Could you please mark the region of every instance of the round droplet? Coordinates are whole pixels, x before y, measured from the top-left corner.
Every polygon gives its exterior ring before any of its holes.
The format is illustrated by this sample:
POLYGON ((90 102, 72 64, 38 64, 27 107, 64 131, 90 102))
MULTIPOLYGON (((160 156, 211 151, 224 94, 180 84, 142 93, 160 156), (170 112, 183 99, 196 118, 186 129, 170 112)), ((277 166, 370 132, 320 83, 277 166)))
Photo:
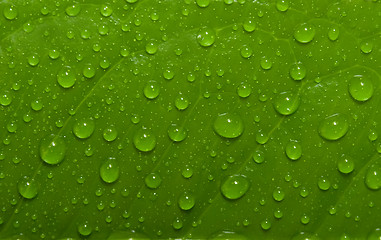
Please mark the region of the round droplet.
POLYGON ((298 142, 294 141, 290 141, 287 145, 286 148, 286 154, 289 159, 293 160, 297 160, 301 157, 302 153, 302 149, 300 144, 298 142))
POLYGON ((37 99, 31 102, 31 108, 35 111, 39 111, 43 108, 43 104, 41 100, 39 99, 37 99))
POLYGON ((264 56, 261 60, 260 64, 262 69, 267 70, 271 69, 272 67, 272 61, 269 59, 265 57, 264 56))
POLYGON ((64 139, 60 136, 52 134, 42 138, 40 145, 40 156, 43 161, 49 164, 57 164, 61 162, 64 158, 66 151, 66 145, 64 139))
POLYGON ((210 0, 196 0, 197 5, 200 7, 204 8, 208 6, 209 6, 210 2, 210 0))
POLYGON ((184 140, 187 136, 187 131, 184 126, 180 126, 177 124, 171 124, 168 129, 168 135, 171 140, 176 142, 180 142, 184 140))
POLYGON ((64 88, 68 88, 72 87, 75 84, 76 80, 76 75, 74 71, 69 66, 65 66, 58 72, 57 76, 57 80, 60 86, 64 88))
POLYGON ((244 21, 243 25, 243 29, 247 32, 253 32, 256 28, 256 21, 255 23, 254 19, 248 19, 244 21))
POLYGON ((7 91, 3 92, 0 96, 0 104, 3 106, 7 106, 11 104, 12 100, 12 98, 9 92, 7 91))
POLYGON ((333 27, 329 29, 328 32, 328 38, 332 41, 336 41, 338 39, 339 35, 339 29, 335 27, 333 27))
POLYGON ((284 12, 288 10, 289 6, 288 0, 277 0, 276 5, 277 10, 282 11, 280 12, 284 12))
POLYGON ((155 99, 160 93, 160 88, 159 84, 155 81, 149 81, 144 88, 143 92, 146 98, 151 99, 155 99))
POLYGON ((28 58, 28 64, 33 67, 37 66, 38 65, 40 60, 39 59, 38 55, 36 54, 32 54, 34 55, 30 55, 28 58))
POLYGON ((301 223, 304 224, 308 224, 310 220, 309 216, 308 216, 304 214, 301 218, 301 223))
POLYGON ((18 182, 18 190, 21 196, 22 196, 27 199, 31 199, 35 198, 38 192, 38 186, 34 179, 30 179, 29 177, 25 176, 18 182))
POLYGON ((84 236, 88 236, 92 233, 92 229, 87 222, 85 222, 83 223, 78 225, 77 229, 80 235, 84 236))
POLYGON ((148 188, 155 189, 159 187, 162 181, 160 176, 158 174, 154 173, 151 173, 147 175, 145 179, 145 183, 148 188))
POLYGON ((329 180, 323 177, 321 177, 318 181, 318 186, 320 189, 325 191, 329 189, 331 185, 329 180))
POLYGON ((373 48, 373 43, 368 41, 365 41, 361 43, 360 48, 363 53, 368 54, 372 52, 373 48))
POLYGON ((279 187, 277 187, 273 192, 273 196, 274 200, 278 201, 279 202, 283 200, 285 196, 285 194, 283 190, 279 187))
POLYGON ((193 208, 195 204, 195 198, 189 193, 185 192, 179 197, 178 202, 179 207, 183 210, 189 210, 193 208))
POLYGON ((247 176, 239 175, 230 175, 221 185, 221 191, 224 197, 228 199, 238 199, 240 198, 248 191, 249 187, 249 183, 246 177, 247 176))
POLYGON ((69 6, 65 9, 66 14, 71 17, 77 16, 80 12, 81 10, 81 6, 78 4, 74 4, 69 6))
POLYGON ((264 162, 265 158, 264 153, 262 151, 258 150, 257 149, 253 155, 253 159, 256 163, 260 164, 260 163, 264 162))
POLYGON ((101 15, 105 17, 107 17, 112 16, 110 15, 114 12, 113 11, 109 6, 104 5, 102 6, 100 12, 101 10, 101 15))
POLYGON ((368 78, 360 75, 357 75, 350 79, 349 84, 349 92, 350 94, 355 100, 364 102, 365 101, 369 100, 373 95, 374 89, 372 81, 368 78))
POLYGON ((120 172, 118 164, 115 158, 110 157, 109 159, 108 159, 101 165, 100 170, 100 176, 103 181, 107 183, 112 183, 116 181, 119 177, 119 172, 120 172))
POLYGON ((73 126, 73 132, 75 136, 81 139, 84 139, 90 137, 94 131, 95 127, 95 123, 93 119, 89 118, 84 118, 86 119, 81 119, 75 122, 75 123, 73 126))
POLYGON ((189 102, 187 98, 183 94, 179 94, 175 100, 175 105, 178 110, 184 110, 189 106, 189 102))
POLYGON ((302 23, 304 24, 298 25, 295 29, 294 33, 294 37, 298 42, 303 43, 308 43, 312 41, 315 35, 315 28, 313 25, 305 23, 302 23))
POLYGON ((156 144, 156 138, 152 131, 146 128, 140 128, 135 134, 133 138, 133 141, 136 148, 141 151, 146 152, 152 151, 155 148, 156 144))
POLYGON ((299 81, 305 78, 306 74, 306 69, 303 64, 299 63, 297 63, 292 65, 289 72, 292 79, 299 81))
POLYGON ((3 10, 3 14, 6 19, 11 20, 15 19, 17 17, 18 13, 17 8, 13 5, 6 5, 3 10))
POLYGON ((365 178, 365 183, 368 188, 374 190, 379 190, 381 187, 381 164, 380 159, 376 159, 379 161, 369 167, 366 173, 365 178))
POLYGON ((283 217, 283 213, 280 209, 276 209, 274 212, 274 217, 278 219, 281 219, 283 217))
POLYGON ((115 127, 114 126, 110 126, 110 127, 105 128, 103 132, 103 137, 106 141, 110 142, 114 141, 117 138, 118 134, 118 133, 115 127))
POLYGON ((351 173, 354 169, 354 163, 353 159, 346 155, 344 155, 340 157, 337 162, 337 167, 340 172, 346 174, 351 173))
POLYGON ((214 31, 213 29, 208 27, 205 27, 200 29, 197 35, 197 40, 200 45, 204 47, 208 47, 212 45, 215 41, 216 36, 214 31))
POLYGON ((271 227, 271 222, 267 219, 266 219, 262 221, 261 224, 260 223, 262 229, 265 230, 269 230, 271 227))
POLYGON ((158 44, 154 41, 150 41, 152 42, 147 43, 146 47, 146 51, 147 53, 152 55, 156 53, 158 49, 158 44))
POLYGON ((178 230, 182 228, 183 226, 183 221, 177 218, 173 221, 172 225, 175 230, 178 230))
POLYGON ((320 123, 319 128, 319 135, 327 140, 337 140, 341 138, 347 133, 349 126, 346 116, 338 113, 330 116, 326 118, 320 123))
POLYGON ((269 137, 268 133, 263 132, 261 129, 257 132, 256 137, 256 141, 257 143, 262 145, 266 144, 269 139, 269 137))
POLYGON ((49 50, 49 54, 48 54, 50 58, 54 60, 58 58, 60 56, 60 52, 58 50, 52 49, 53 50, 49 50))
POLYGON ((246 98, 250 96, 252 91, 251 87, 250 87, 244 83, 243 83, 237 87, 237 93, 239 97, 246 98))
POLYGON ((252 55, 253 51, 249 46, 243 46, 240 51, 241 56, 244 58, 248 58, 252 55))
POLYGON ((193 173, 193 172, 192 168, 189 167, 185 167, 187 168, 184 168, 182 172, 182 176, 187 179, 192 177, 193 173))
POLYGON ((243 133, 244 127, 243 122, 240 116, 236 114, 230 113, 224 113, 219 115, 218 115, 214 122, 213 126, 216 133, 223 137, 228 138, 234 138, 238 137, 243 133))
POLYGON ((289 91, 287 91, 279 94, 274 100, 274 107, 279 114, 286 115, 290 115, 294 113, 298 109, 300 104, 300 100, 299 96, 289 91))
POLYGON ((83 76, 90 79, 91 78, 93 78, 95 76, 96 70, 93 66, 92 64, 88 64, 84 67, 83 72, 83 76))

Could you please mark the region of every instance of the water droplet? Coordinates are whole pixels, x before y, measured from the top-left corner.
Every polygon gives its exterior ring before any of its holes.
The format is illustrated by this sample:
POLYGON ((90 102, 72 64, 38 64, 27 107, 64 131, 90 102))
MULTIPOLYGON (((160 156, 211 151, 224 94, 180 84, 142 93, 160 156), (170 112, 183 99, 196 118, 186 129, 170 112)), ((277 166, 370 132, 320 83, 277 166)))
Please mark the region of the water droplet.
POLYGON ((296 141, 291 141, 287 144, 286 149, 286 154, 289 159, 293 160, 297 160, 301 157, 302 153, 302 149, 300 144, 296 141))
POLYGON ((329 180, 323 177, 319 178, 318 182, 318 186, 320 189, 325 191, 329 189, 331 185, 329 180))
POLYGON ((326 118, 320 123, 319 128, 319 133, 324 139, 329 140, 337 140, 343 137, 347 132, 349 127, 347 119, 345 115, 337 113, 326 118))
POLYGON ((50 58, 54 60, 58 58, 60 56, 60 52, 58 50, 52 49, 51 51, 50 49, 48 54, 50 58))
POLYGON ((197 5, 200 7, 204 8, 209 6, 210 2, 210 0, 196 0, 197 5))
POLYGON ((38 65, 40 60, 39 59, 38 55, 36 54, 32 54, 34 55, 30 55, 28 58, 28 64, 33 67, 37 66, 38 65))
POLYGON ((155 148, 156 144, 156 138, 152 131, 148 129, 143 127, 144 128, 140 128, 135 134, 133 138, 133 142, 136 148, 141 151, 146 152, 152 151, 155 148))
POLYGON ((229 199, 238 199, 240 198, 248 191, 249 187, 249 183, 246 177, 247 176, 239 175, 230 175, 221 185, 221 191, 224 197, 228 198, 229 199))
POLYGON ((182 228, 183 227, 183 223, 182 220, 181 220, 178 218, 177 218, 173 221, 172 225, 175 230, 178 230, 182 228))
POLYGON ((267 219, 266 219, 262 221, 261 224, 260 223, 262 229, 265 230, 269 230, 271 227, 271 222, 267 219))
POLYGON ((273 196, 274 200, 278 201, 279 202, 283 200, 285 196, 285 194, 283 190, 279 187, 277 187, 273 192, 273 196))
POLYGON ((39 111, 43 108, 43 104, 41 100, 39 99, 37 99, 31 102, 31 108, 35 111, 39 111))
POLYGON ((262 145, 265 144, 266 144, 269 139, 269 135, 261 130, 258 130, 258 131, 256 135, 256 141, 257 143, 262 145))
POLYGON ((90 137, 94 131, 95 127, 95 123, 93 119, 89 118, 83 118, 85 119, 77 120, 73 126, 73 132, 75 136, 81 139, 84 139, 90 137))
POLYGON ((248 58, 252 55, 253 51, 249 46, 243 46, 240 51, 241 56, 244 58, 248 58))
POLYGON ((100 176, 103 181, 107 183, 112 183, 116 181, 119 177, 119 172, 120 172, 118 163, 117 162, 115 158, 111 157, 110 157, 101 165, 100 170, 100 176))
POLYGON ((80 12, 81 11, 81 7, 80 4, 75 4, 68 6, 65 10, 66 14, 71 17, 77 16, 80 12))
POLYGON ((378 158, 378 162, 370 166, 366 173, 365 178, 365 183, 368 188, 374 190, 379 190, 381 187, 381 164, 378 158))
POLYGON ((237 93, 239 97, 245 98, 250 96, 252 91, 251 87, 248 86, 244 83, 240 83, 242 84, 237 87, 237 93))
POLYGON ((374 89, 372 81, 368 78, 360 75, 357 75, 350 79, 349 84, 349 92, 350 94, 355 100, 360 101, 366 101, 370 99, 373 95, 374 89))
POLYGON ((180 93, 176 99, 175 100, 175 105, 178 110, 184 110, 189 106, 189 102, 187 98, 188 97, 186 97, 182 94, 180 93))
POLYGON ((215 41, 216 35, 213 29, 208 27, 202 27, 198 32, 197 36, 197 40, 200 45, 204 47, 208 47, 212 45, 215 41))
POLYGON ((60 86, 64 88, 69 88, 73 86, 75 84, 76 80, 76 73, 68 66, 64 66, 66 67, 61 68, 57 75, 57 80, 60 86))
POLYGON ((176 142, 180 142, 184 140, 187 136, 187 131, 184 126, 180 126, 177 124, 171 124, 168 129, 168 135, 171 140, 176 142))
POLYGON ((257 149, 253 155, 253 159, 256 163, 260 164, 260 163, 264 162, 265 158, 264 153, 262 151, 258 150, 257 149))
POLYGON ((160 88, 159 84, 155 81, 149 81, 144 88, 143 92, 146 98, 151 99, 155 99, 160 93, 160 88))
POLYGON ((272 67, 272 61, 269 59, 265 57, 264 56, 261 60, 260 64, 262 68, 262 69, 267 70, 271 69, 272 67))
POLYGON ((103 132, 103 137, 106 141, 110 142, 114 141, 117 138, 118 134, 118 133, 115 127, 114 126, 110 126, 110 127, 105 128, 103 132))
POLYGON ((167 80, 169 80, 173 79, 174 75, 174 71, 170 69, 166 69, 163 73, 163 77, 167 80))
POLYGON ((26 176, 24 176, 18 183, 18 190, 21 196, 25 197, 23 198, 31 199, 35 198, 38 193, 38 186, 34 179, 32 179, 26 176))
POLYGON ((364 41, 363 41, 360 46, 361 51, 366 54, 368 54, 372 52, 373 48, 373 44, 372 42, 364 41))
POLYGON ((83 76, 89 79, 93 78, 95 75, 96 71, 92 64, 86 64, 83 70, 83 76))
POLYGON ((146 47, 146 51, 147 53, 152 55, 156 53, 158 49, 158 46, 156 42, 154 41, 150 41, 152 42, 147 43, 146 47))
POLYGON ((304 198, 308 196, 309 195, 309 191, 304 187, 302 187, 300 191, 300 196, 304 198))
POLYGON ((274 217, 278 219, 281 219, 283 217, 283 213, 280 209, 276 209, 274 212, 274 217))
POLYGON ((236 114, 230 113, 222 113, 224 114, 219 114, 215 120, 213 126, 216 133, 221 136, 227 138, 236 138, 240 136, 243 132, 244 128, 243 122, 240 116, 236 114))
POLYGON ((244 21, 243 25, 243 29, 247 32, 253 32, 256 28, 256 21, 255 23, 254 19, 248 19, 244 21))
POLYGON ((278 10, 282 12, 283 12, 287 11, 289 7, 289 3, 288 0, 277 0, 276 5, 277 10, 278 10))
POLYGON ((7 106, 11 104, 12 100, 12 98, 9 92, 8 91, 4 91, 0 96, 0 104, 3 106, 7 106))
POLYGON ((305 78, 306 74, 306 69, 303 64, 299 63, 297 63, 292 65, 289 72, 292 79, 299 81, 305 78))
POLYGON ((338 160, 337 163, 337 167, 340 172, 346 174, 351 173, 354 169, 354 163, 353 159, 346 155, 342 155, 338 160))
POLYGON ((182 174, 183 177, 188 179, 188 178, 192 177, 193 173, 193 172, 192 168, 188 167, 187 167, 183 169, 182 174))
POLYGON ((49 164, 57 164, 61 162, 64 158, 66 151, 66 145, 64 140, 63 137, 56 135, 52 134, 42 138, 40 145, 40 156, 43 161, 49 164))
POLYGON ((278 113, 282 114, 283 115, 290 115, 294 113, 299 108, 300 102, 300 97, 296 94, 295 94, 290 91, 285 91, 287 92, 283 92, 276 96, 274 100, 274 107, 278 113))
POLYGON ((113 11, 109 6, 105 5, 102 6, 100 11, 102 16, 107 17, 111 16, 113 12, 113 11))
POLYGON ((305 225, 309 223, 310 219, 307 215, 304 214, 301 218, 301 220, 300 220, 302 224, 306 224, 305 225))
POLYGON ((179 197, 178 202, 179 207, 183 210, 189 210, 193 208, 195 204, 195 199, 192 194, 185 192, 179 197))
POLYGON ((154 173, 151 173, 147 175, 145 179, 145 183, 148 188, 155 189, 159 187, 162 181, 160 176, 158 174, 154 173))
POLYGON ((89 226, 88 222, 84 222, 84 223, 78 225, 77 229, 80 235, 85 236, 89 236, 92 232, 92 227, 89 226))
POLYGON ((315 28, 313 25, 306 23, 302 23, 304 24, 299 25, 295 28, 294 35, 294 37, 298 42, 303 43, 308 43, 312 41, 315 35, 315 28))
POLYGON ((339 35, 339 29, 335 27, 331 27, 328 31, 328 38, 332 41, 336 41, 338 39, 339 35))
POLYGON ((17 17, 18 13, 18 12, 17 8, 13 5, 6 5, 3 10, 3 14, 6 19, 11 20, 15 19, 17 17))

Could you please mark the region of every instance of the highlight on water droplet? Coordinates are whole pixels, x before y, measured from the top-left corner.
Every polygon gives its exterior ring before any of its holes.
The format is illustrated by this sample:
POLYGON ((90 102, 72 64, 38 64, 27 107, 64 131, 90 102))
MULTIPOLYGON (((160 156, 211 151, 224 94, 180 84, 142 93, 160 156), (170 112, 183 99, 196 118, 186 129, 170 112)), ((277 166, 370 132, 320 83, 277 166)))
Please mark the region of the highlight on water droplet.
POLYGON ((158 188, 161 184, 162 180, 160 176, 156 173, 151 173, 147 175, 145 179, 145 183, 148 188, 154 189, 158 188))
POLYGON ((367 171, 365 177, 365 183, 368 188, 372 190, 377 190, 381 189, 381 164, 380 159, 377 159, 378 161, 370 166, 367 171))
POLYGON ((208 47, 214 44, 216 36, 215 32, 212 28, 206 27, 202 27, 198 32, 197 37, 196 37, 199 44, 204 47, 208 47))
POLYGON ((292 79, 299 81, 304 79, 306 75, 306 69, 303 64, 299 62, 292 65, 289 72, 292 79))
POLYGON ((341 138, 347 133, 349 126, 347 118, 344 114, 337 113, 326 118, 321 122, 318 129, 320 136, 327 140, 337 140, 341 138))
POLYGON ((64 140, 63 137, 57 135, 51 134, 41 139, 39 153, 40 151, 40 156, 43 161, 47 163, 52 165, 60 163, 64 158, 66 153, 66 145, 64 140))
POLYGON ((75 136, 81 139, 85 139, 90 137, 94 131, 95 127, 95 123, 93 119, 91 118, 85 118, 78 120, 74 123, 73 128, 73 132, 75 136))
POLYGON ((286 146, 286 152, 285 150, 287 157, 291 160, 297 160, 301 157, 302 153, 302 148, 299 142, 295 141, 290 141, 286 146))
POLYGON ((213 125, 214 131, 219 135, 226 138, 236 138, 240 136, 243 132, 244 130, 244 126, 243 121, 239 115, 234 113, 222 113, 224 114, 219 114, 216 118, 213 125))
POLYGON ((57 75, 57 80, 60 86, 64 88, 69 88, 73 86, 75 84, 76 80, 76 74, 73 69, 69 66, 64 66, 66 67, 61 68, 57 75))
POLYGON ((340 172, 346 174, 351 173, 354 169, 354 162, 352 158, 349 156, 344 154, 338 159, 337 163, 337 167, 340 172))
POLYGON ((221 191, 222 195, 228 199, 229 199, 233 200, 241 198, 248 190, 250 185, 248 180, 247 180, 246 176, 236 174, 238 175, 232 175, 227 177, 221 185, 221 191))
POLYGON ((275 97, 274 101, 274 105, 273 103, 275 109, 279 114, 286 115, 290 115, 294 113, 299 107, 300 103, 300 99, 299 95, 295 94, 291 91, 287 91, 285 92, 280 93, 275 97))
POLYGON ((100 176, 103 181, 107 183, 112 183, 116 181, 119 177, 119 173, 120 171, 119 166, 115 158, 111 157, 110 157, 103 163, 102 164, 100 168, 100 176))
POLYGON ((351 95, 353 99, 363 102, 368 100, 373 96, 374 90, 373 84, 370 78, 360 75, 356 75, 350 79, 348 87, 350 95, 351 95))
POLYGON ((187 131, 184 126, 181 126, 175 123, 172 123, 168 128, 167 132, 170 139, 175 142, 180 142, 184 140, 187 136, 187 131))
POLYGON ((152 131, 151 130, 144 127, 143 127, 136 131, 136 132, 133 138, 133 142, 136 148, 141 151, 143 152, 147 152, 151 151, 155 148, 156 144, 156 138, 152 131))
POLYGON ((191 194, 187 192, 183 192, 185 193, 181 194, 178 200, 178 204, 181 209, 186 211, 192 209, 194 207, 195 203, 195 199, 192 194, 191 194))
POLYGON ((38 185, 36 181, 26 176, 23 176, 18 183, 18 191, 21 196, 27 199, 32 199, 36 197, 38 193, 38 185))
POLYGON ((303 43, 308 43, 312 41, 315 35, 315 28, 312 24, 306 23, 304 23, 297 26, 294 31, 294 37, 298 42, 303 43))

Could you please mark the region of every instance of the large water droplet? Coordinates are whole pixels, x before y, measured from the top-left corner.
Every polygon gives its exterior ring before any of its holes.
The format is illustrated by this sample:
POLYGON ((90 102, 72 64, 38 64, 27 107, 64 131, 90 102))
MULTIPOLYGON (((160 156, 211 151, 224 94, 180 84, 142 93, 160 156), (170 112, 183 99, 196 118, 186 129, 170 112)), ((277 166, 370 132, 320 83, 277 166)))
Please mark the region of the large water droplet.
POLYGON ((318 181, 318 186, 320 189, 325 191, 329 189, 331 185, 330 181, 326 178, 322 177, 320 177, 318 181))
POLYGON ((116 181, 119 177, 119 172, 120 172, 118 163, 117 162, 115 158, 111 157, 110 157, 101 165, 100 170, 100 176, 103 181, 107 183, 112 183, 116 181))
POLYGON ((293 160, 297 160, 301 157, 302 153, 302 149, 300 144, 296 141, 291 141, 287 144, 286 149, 286 154, 289 159, 293 160))
POLYGON ((299 96, 289 91, 288 91, 280 93, 278 96, 277 95, 274 101, 274 107, 278 113, 282 114, 283 115, 290 115, 294 113, 299 107, 300 103, 300 99, 299 96))
POLYGON ((370 166, 366 173, 365 178, 365 183, 368 188, 374 190, 379 190, 381 187, 381 164, 380 159, 376 159, 379 161, 374 164, 370 166))
POLYGON ((229 199, 238 199, 240 198, 248 191, 249 187, 249 183, 246 177, 247 176, 239 175, 230 175, 221 185, 221 191, 224 197, 228 198, 229 199))
POLYGON ((90 137, 94 131, 95 127, 95 123, 93 119, 89 118, 84 118, 84 119, 77 120, 73 126, 73 132, 75 136, 81 139, 84 139, 90 137))
POLYGON ((346 116, 342 114, 338 113, 325 118, 320 124, 319 127, 319 134, 324 138, 328 140, 337 140, 341 138, 347 133, 349 126, 346 116))
POLYGON ((149 81, 144 88, 143 92, 144 92, 145 97, 149 99, 155 99, 160 93, 160 88, 159 84, 155 81, 149 81))
POLYGON ((60 86, 61 86, 64 88, 69 88, 73 86, 75 84, 76 80, 76 74, 69 66, 65 66, 58 72, 57 76, 57 80, 60 86))
POLYGON ((155 189, 159 187, 162 181, 160 176, 156 173, 151 173, 147 175, 145 179, 145 183, 148 188, 155 189))
POLYGON ((72 17, 76 16, 80 13, 81 9, 81 5, 79 4, 75 4, 68 6, 65 10, 65 11, 67 15, 72 17))
POLYGON ((92 232, 92 226, 91 228, 89 224, 86 220, 86 222, 82 223, 77 226, 77 229, 80 235, 85 236, 89 236, 92 232))
POLYGON ((283 190, 279 187, 277 187, 273 192, 273 196, 274 200, 278 201, 279 202, 283 200, 285 196, 285 194, 283 190))
POLYGON ((83 70, 83 76, 85 76, 86 78, 90 78, 89 79, 94 77, 96 72, 96 71, 92 64, 87 64, 83 70))
POLYGON ((106 141, 111 142, 113 141, 117 138, 118 134, 117 130, 114 126, 110 126, 110 127, 105 128, 103 132, 103 137, 106 141))
POLYGON ((214 30, 211 28, 207 27, 203 27, 198 31, 197 38, 198 43, 202 46, 205 47, 211 46, 215 41, 216 36, 214 30))
POLYGON ((133 138, 133 142, 136 148, 141 151, 146 152, 152 151, 155 148, 156 144, 156 138, 152 131, 148 129, 143 127, 136 132, 133 138))
POLYGON ((13 5, 6 5, 3 10, 3 14, 6 19, 11 20, 15 19, 17 17, 18 13, 18 12, 17 8, 13 5))
POLYGON ((38 186, 34 179, 32 179, 26 176, 24 176, 18 183, 18 190, 21 196, 25 197, 24 198, 30 199, 35 198, 38 192, 38 186))
POLYGON ((352 158, 346 155, 343 155, 338 159, 337 164, 338 170, 342 173, 346 174, 351 173, 354 169, 354 162, 352 158))
POLYGON ((243 133, 244 127, 243 122, 240 116, 236 114, 230 113, 224 113, 219 115, 218 115, 214 122, 213 126, 216 133, 223 137, 228 138, 234 138, 238 137, 243 133))
POLYGON ((297 64, 293 64, 290 69, 290 74, 291 78, 298 81, 304 79, 306 75, 306 69, 302 63, 295 63, 297 64))
POLYGON ((277 0, 276 5, 277 10, 282 11, 280 12, 284 12, 288 10, 289 6, 288 0, 277 0))
POLYGON ((299 42, 302 43, 308 43, 312 41, 315 35, 315 28, 313 25, 306 23, 302 23, 304 24, 299 25, 295 28, 294 35, 295 39, 299 42))
POLYGON ((42 138, 40 145, 40 156, 42 160, 49 164, 57 164, 61 162, 64 158, 66 151, 66 145, 64 140, 63 137, 56 135, 52 134, 42 138))
POLYGON ((357 75, 350 79, 349 84, 349 92, 352 97, 356 100, 359 101, 366 101, 370 99, 373 95, 374 89, 372 81, 368 78, 360 75, 357 75))
POLYGON ((197 5, 200 7, 204 8, 208 6, 209 6, 210 2, 210 0, 196 0, 197 5))
POLYGON ((251 87, 246 85, 245 83, 240 83, 242 84, 237 87, 237 92, 238 96, 242 97, 243 98, 249 97, 250 96, 252 91, 251 87))
POLYGON ((178 202, 179 207, 183 210, 189 210, 193 208, 195 204, 195 199, 192 194, 185 192, 179 197, 178 202))
POLYGON ((255 23, 254 19, 248 18, 250 19, 245 20, 243 24, 243 29, 247 32, 253 32, 256 28, 256 21, 255 23))
POLYGON ((171 124, 168 129, 168 135, 171 140, 176 142, 180 142, 184 140, 187 136, 187 131, 184 126, 180 126, 177 124, 171 124))

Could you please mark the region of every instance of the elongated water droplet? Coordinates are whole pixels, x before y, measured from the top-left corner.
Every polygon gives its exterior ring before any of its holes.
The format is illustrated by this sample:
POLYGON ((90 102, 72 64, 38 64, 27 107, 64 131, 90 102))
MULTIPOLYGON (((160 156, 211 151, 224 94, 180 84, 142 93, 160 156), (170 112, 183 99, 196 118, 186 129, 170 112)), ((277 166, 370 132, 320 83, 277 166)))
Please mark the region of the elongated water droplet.
POLYGON ((332 41, 336 41, 338 39, 339 35, 339 29, 337 27, 333 27, 329 29, 328 32, 328 38, 332 41))
POLYGON ((136 148, 141 151, 146 152, 152 151, 155 148, 156 144, 156 138, 152 131, 148 129, 143 127, 144 128, 140 128, 135 134, 133 138, 133 142, 136 148))
POLYGON ((64 88, 69 88, 73 86, 75 84, 76 80, 76 74, 71 67, 67 66, 65 66, 58 72, 57 76, 57 80, 60 86, 61 86, 64 88))
POLYGON ((300 100, 299 96, 289 91, 288 91, 280 93, 278 96, 277 95, 274 101, 274 107, 278 113, 282 114, 283 115, 290 115, 294 113, 298 109, 300 104, 300 100))
POLYGON ((100 176, 103 181, 107 183, 112 183, 116 181, 119 177, 119 172, 120 172, 118 163, 117 162, 115 158, 111 157, 110 157, 101 165, 100 170, 100 176))
POLYGON ((337 140, 341 138, 347 133, 349 126, 347 118, 343 114, 337 113, 326 118, 320 123, 319 128, 319 135, 327 140, 337 140))
POLYGON ((156 173, 151 173, 147 175, 145 179, 145 183, 148 188, 155 189, 159 187, 162 181, 160 176, 156 173))
POLYGON ((298 42, 303 43, 308 43, 312 41, 315 35, 315 27, 312 25, 307 23, 303 23, 303 24, 297 26, 294 31, 294 37, 298 42))
POLYGON ((245 175, 230 175, 221 185, 221 191, 224 197, 225 197, 229 199, 238 199, 240 198, 248 191, 249 187, 249 183, 245 175))
POLYGON ((218 115, 214 122, 214 129, 216 133, 223 137, 228 138, 234 138, 238 137, 243 133, 244 127, 243 122, 240 116, 236 114, 232 113, 224 113, 219 115, 218 115))
POLYGON ((200 29, 197 35, 197 40, 200 45, 204 47, 208 47, 214 44, 216 36, 214 31, 212 28, 206 27, 204 27, 200 29))
POLYGON ((372 81, 368 78, 360 75, 357 75, 350 79, 349 84, 349 92, 350 94, 355 100, 364 102, 365 101, 369 100, 373 95, 374 89, 372 81))
POLYGON ((183 210, 189 210, 193 208, 195 204, 195 199, 192 194, 185 192, 179 197, 178 202, 179 207, 183 210))
POLYGON ((34 179, 32 179, 26 176, 24 176, 18 183, 18 190, 21 196, 25 197, 23 198, 31 199, 35 198, 38 193, 38 186, 34 179))
POLYGON ((381 163, 379 160, 381 159, 376 159, 379 161, 374 164, 370 166, 366 173, 365 178, 365 183, 368 188, 374 190, 379 190, 381 187, 381 163))
POLYGON ((49 164, 57 164, 61 162, 64 159, 66 151, 66 145, 64 140, 63 137, 56 135, 52 134, 45 137, 41 139, 40 148, 40 156, 43 161, 49 164))
POLYGON ((89 118, 85 118, 83 119, 77 120, 73 126, 73 132, 75 136, 81 139, 89 138, 92 134, 94 131, 95 127, 95 123, 93 119, 89 118))

